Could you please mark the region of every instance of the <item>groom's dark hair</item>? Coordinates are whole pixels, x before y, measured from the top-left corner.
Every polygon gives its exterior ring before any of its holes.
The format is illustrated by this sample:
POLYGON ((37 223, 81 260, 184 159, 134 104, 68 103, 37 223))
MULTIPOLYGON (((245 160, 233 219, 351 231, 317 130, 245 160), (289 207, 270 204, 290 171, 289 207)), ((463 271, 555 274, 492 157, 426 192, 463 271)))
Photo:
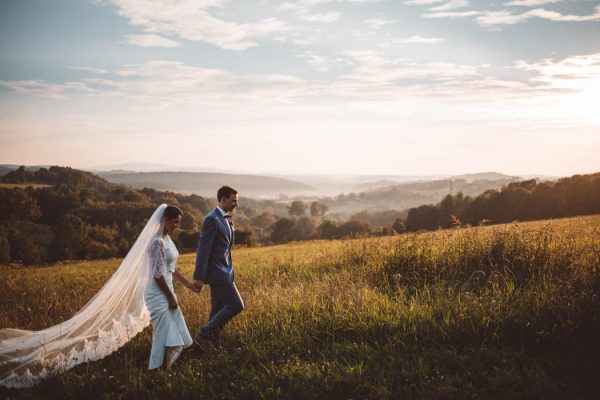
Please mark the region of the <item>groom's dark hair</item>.
POLYGON ((227 186, 223 186, 218 190, 217 194, 217 198, 219 202, 220 202, 222 198, 229 198, 232 194, 236 194, 239 192, 238 191, 231 187, 227 186))

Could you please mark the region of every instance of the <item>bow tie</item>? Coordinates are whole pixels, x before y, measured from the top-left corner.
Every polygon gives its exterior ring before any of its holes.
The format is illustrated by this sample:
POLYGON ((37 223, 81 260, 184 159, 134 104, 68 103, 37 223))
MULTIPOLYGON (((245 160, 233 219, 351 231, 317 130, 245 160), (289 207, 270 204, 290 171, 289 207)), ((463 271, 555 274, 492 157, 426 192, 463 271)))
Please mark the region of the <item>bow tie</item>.
POLYGON ((224 218, 227 219, 228 219, 232 217, 231 215, 224 215, 224 218))

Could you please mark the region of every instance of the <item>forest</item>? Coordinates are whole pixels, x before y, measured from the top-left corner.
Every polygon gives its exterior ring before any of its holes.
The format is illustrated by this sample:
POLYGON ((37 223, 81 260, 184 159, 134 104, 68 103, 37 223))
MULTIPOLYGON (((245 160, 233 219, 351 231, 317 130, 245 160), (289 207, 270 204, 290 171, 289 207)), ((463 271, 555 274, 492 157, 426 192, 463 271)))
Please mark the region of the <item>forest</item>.
MULTIPOLYGON (((216 204, 217 199, 150 189, 134 189, 128 186, 111 183, 94 174, 66 167, 54 166, 33 171, 21 167, 0 177, 0 265, 16 262, 27 265, 76 259, 98 259, 124 256, 156 207, 162 203, 177 204, 184 212, 180 229, 173 239, 180 249, 193 251, 196 247, 203 218, 216 204)), ((540 182, 533 180, 509 183, 500 190, 489 190, 473 198, 462 193, 447 196, 437 204, 425 205, 405 210, 365 210, 354 214, 348 220, 340 221, 327 215, 329 208, 325 201, 316 200, 311 202, 296 200, 287 202, 246 198, 240 192, 240 206, 235 212, 236 245, 249 247, 306 240, 323 240, 392 235, 464 225, 477 225, 565 217, 600 213, 600 174, 578 175, 553 182, 540 182)))

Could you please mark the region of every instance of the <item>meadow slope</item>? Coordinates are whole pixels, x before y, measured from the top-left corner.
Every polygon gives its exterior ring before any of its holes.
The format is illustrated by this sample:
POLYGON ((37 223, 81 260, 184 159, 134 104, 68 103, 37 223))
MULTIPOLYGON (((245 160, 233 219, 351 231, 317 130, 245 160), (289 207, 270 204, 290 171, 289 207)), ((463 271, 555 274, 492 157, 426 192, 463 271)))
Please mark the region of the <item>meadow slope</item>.
MULTIPOLYGON (((428 399, 474 398, 551 399, 600 398, 600 298, 600 216, 595 216, 472 228, 465 228, 363 240, 308 242, 278 246, 235 250, 236 281, 247 308, 223 331, 224 352, 206 357, 188 350, 171 372, 148 373, 147 367, 151 338, 150 327, 117 352, 100 361, 81 365, 28 390, 0 390, 1 398, 160 398, 179 397, 221 399, 237 398, 428 399)), ((0 267, 0 327, 40 329, 69 318, 93 296, 118 266, 119 259, 83 261, 36 268, 0 267)), ((176 290, 190 330, 194 332, 209 315, 209 291, 196 295, 179 286, 176 290)), ((179 270, 191 277, 195 258, 192 253, 180 256, 179 270)))

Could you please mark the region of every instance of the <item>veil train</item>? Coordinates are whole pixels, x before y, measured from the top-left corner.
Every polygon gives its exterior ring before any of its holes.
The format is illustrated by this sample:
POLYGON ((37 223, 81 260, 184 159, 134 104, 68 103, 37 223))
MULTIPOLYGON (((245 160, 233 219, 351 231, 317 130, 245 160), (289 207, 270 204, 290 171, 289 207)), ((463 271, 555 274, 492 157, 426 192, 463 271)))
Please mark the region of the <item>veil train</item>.
POLYGON ((149 314, 144 301, 144 290, 149 278, 149 255, 148 248, 153 238, 162 233, 163 223, 163 214, 167 204, 162 204, 155 211, 117 270, 95 296, 79 311, 70 319, 54 326, 38 331, 30 331, 6 328, 0 330, 0 386, 15 388, 31 387, 46 377, 65 371, 79 364, 104 358, 121 347, 150 324, 149 314))

